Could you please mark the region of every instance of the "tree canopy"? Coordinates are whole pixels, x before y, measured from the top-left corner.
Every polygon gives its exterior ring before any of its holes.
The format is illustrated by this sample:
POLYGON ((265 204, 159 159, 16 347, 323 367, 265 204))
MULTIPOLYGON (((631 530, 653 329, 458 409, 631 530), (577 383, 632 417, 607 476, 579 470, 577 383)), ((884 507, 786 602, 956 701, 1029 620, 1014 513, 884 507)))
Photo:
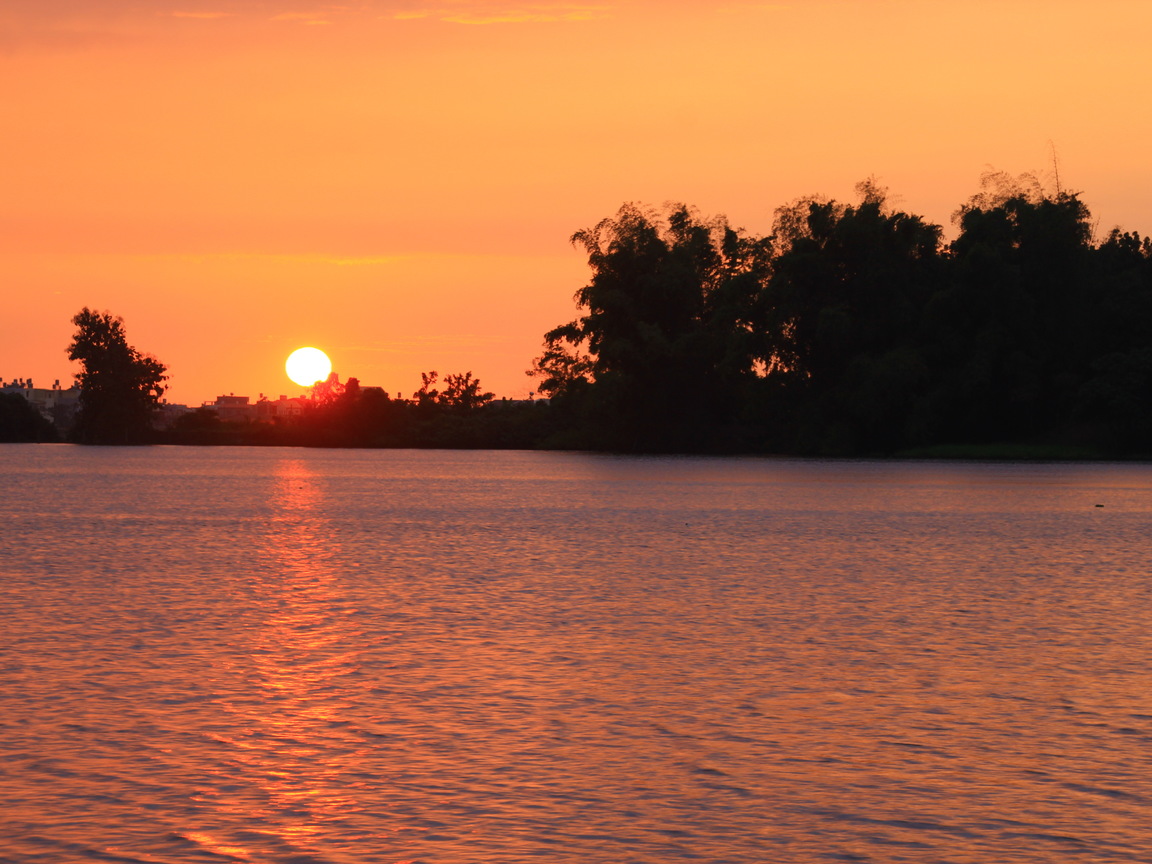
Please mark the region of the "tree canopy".
POLYGON ((1091 214, 1076 192, 1048 188, 1034 176, 991 172, 955 216, 957 238, 945 244, 941 227, 896 207, 873 179, 859 184, 857 204, 809 196, 777 210, 773 234, 758 238, 677 203, 659 211, 632 204, 571 240, 587 254, 591 280, 575 294, 579 317, 546 333, 542 352, 529 372, 567 420, 562 445, 629 450, 740 450, 838 455, 894 453, 961 443, 1031 442, 1114 453, 1152 451, 1152 240, 1116 229, 1096 243, 1091 214))
POLYGON ((546 334, 544 350, 532 368, 542 393, 561 401, 578 402, 596 445, 625 450, 674 450, 699 448, 716 429, 732 421, 744 393, 766 356, 761 298, 769 273, 772 240, 750 238, 731 228, 722 218, 707 220, 685 205, 674 205, 662 213, 625 204, 614 217, 574 234, 571 241, 587 252, 592 280, 575 295, 583 316, 546 334))
POLYGON ((140 444, 149 440, 154 412, 165 389, 166 367, 155 358, 141 353, 127 343, 123 319, 106 312, 97 312, 85 307, 71 320, 77 329, 68 350, 68 358, 81 362, 81 370, 75 377, 81 389, 80 406, 72 432, 72 438, 81 444, 140 444))

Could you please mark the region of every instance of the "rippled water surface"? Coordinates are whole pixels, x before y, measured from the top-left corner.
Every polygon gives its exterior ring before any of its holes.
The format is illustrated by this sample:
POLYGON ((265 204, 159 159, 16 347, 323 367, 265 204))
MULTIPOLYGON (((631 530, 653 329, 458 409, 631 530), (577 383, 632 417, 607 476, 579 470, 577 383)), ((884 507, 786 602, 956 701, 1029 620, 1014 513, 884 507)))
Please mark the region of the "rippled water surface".
POLYGON ((565 454, 196 448, 109 449, 4 444, 0 457, 0 862, 247 862, 898 862, 1152 861, 1152 467, 1128 465, 972 465, 674 458, 648 459, 565 454))

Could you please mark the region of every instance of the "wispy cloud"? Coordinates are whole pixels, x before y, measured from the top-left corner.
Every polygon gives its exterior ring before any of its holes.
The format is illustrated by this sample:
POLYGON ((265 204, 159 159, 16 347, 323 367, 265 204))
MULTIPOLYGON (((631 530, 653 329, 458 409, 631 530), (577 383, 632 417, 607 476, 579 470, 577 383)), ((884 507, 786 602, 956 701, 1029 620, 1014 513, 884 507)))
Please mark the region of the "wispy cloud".
POLYGON ((270 20, 281 22, 295 22, 307 25, 330 25, 332 22, 329 16, 322 14, 307 12, 283 12, 270 17, 270 20))
POLYGON ((99 0, 1 0, 0 5, 0 39, 14 37, 19 31, 33 29, 46 32, 67 31, 96 31, 127 28, 167 19, 215 20, 219 19, 288 20, 307 23, 361 15, 377 16, 383 11, 411 6, 414 0, 364 0, 354 5, 324 2, 320 0, 99 0))
POLYGON ((459 25, 506 25, 588 21, 608 17, 621 0, 358 0, 342 3, 327 3, 322 0, 108 0, 0 0, 0 53, 39 48, 66 50, 137 41, 165 21, 171 26, 192 26, 201 21, 230 27, 256 22, 303 25, 335 25, 359 22, 396 22, 424 20, 459 25))
POLYGON ((791 9, 793 4, 785 2, 756 2, 756 0, 750 0, 750 2, 737 2, 715 7, 715 12, 729 14, 771 12, 780 12, 791 9))
POLYGON ((187 11, 177 10, 168 13, 171 17, 178 18, 206 20, 215 20, 233 17, 234 13, 217 11, 187 11))
POLYGON ((141 254, 133 257, 143 260, 175 260, 188 263, 273 262, 298 266, 326 266, 347 267, 392 266, 411 259, 415 256, 405 254, 385 255, 355 255, 345 256, 317 253, 239 252, 219 252, 215 253, 177 253, 141 254))
POLYGON ((401 10, 393 13, 391 17, 397 20, 410 20, 429 19, 456 24, 509 24, 589 21, 607 17, 613 6, 606 4, 541 3, 521 4, 500 4, 467 2, 444 6, 401 10))
POLYGON ((391 339, 375 343, 332 346, 343 351, 369 353, 385 353, 390 354, 407 353, 415 348, 439 347, 448 346, 457 348, 471 346, 485 348, 506 344, 507 338, 501 335, 449 334, 440 336, 432 335, 415 339, 391 339))

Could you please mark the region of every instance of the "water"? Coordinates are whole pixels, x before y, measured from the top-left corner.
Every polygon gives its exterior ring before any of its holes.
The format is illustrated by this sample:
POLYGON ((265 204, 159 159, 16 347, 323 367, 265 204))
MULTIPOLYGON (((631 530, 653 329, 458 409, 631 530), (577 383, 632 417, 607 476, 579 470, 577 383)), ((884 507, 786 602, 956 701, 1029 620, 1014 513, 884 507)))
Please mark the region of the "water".
POLYGON ((560 454, 199 448, 88 449, 57 445, 0 446, 0 862, 538 862, 953 862, 1152 861, 1152 639, 1149 568, 1152 467, 1129 465, 964 465, 728 459, 649 459, 560 454))

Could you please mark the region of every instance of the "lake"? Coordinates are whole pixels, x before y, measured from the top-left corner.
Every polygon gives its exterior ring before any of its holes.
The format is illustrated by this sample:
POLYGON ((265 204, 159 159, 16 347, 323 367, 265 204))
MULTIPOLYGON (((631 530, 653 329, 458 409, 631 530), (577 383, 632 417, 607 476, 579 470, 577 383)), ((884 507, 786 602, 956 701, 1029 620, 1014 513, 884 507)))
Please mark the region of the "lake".
POLYGON ((1152 861, 1152 466, 1127 464, 967 464, 719 458, 647 458, 558 453, 0 445, 0 862, 511 862, 951 862, 1152 861))

